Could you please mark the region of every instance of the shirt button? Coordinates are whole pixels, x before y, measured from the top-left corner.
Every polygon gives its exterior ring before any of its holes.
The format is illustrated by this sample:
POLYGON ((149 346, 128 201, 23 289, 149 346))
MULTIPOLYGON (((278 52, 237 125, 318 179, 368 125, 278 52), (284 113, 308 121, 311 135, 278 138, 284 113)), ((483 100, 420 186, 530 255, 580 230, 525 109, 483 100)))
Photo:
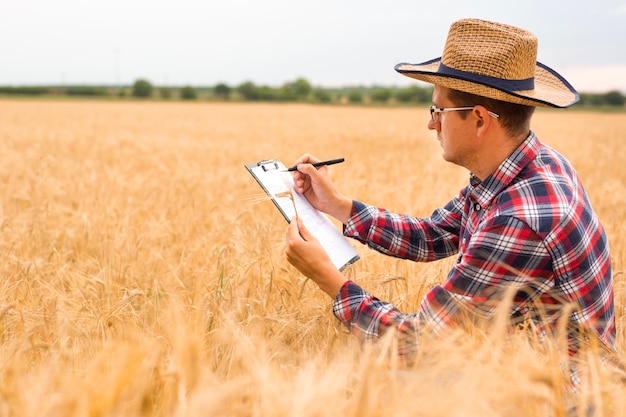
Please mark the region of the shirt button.
POLYGON ((481 207, 479 203, 476 203, 475 205, 475 209, 476 211, 480 211, 481 209, 481 207))

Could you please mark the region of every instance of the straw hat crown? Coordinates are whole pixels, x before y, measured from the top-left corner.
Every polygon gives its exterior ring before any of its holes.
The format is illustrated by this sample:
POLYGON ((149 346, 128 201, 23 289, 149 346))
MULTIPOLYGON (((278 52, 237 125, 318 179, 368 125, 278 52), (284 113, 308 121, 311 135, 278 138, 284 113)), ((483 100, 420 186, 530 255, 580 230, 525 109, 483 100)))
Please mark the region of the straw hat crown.
POLYGON ((476 19, 464 19, 453 23, 450 28, 442 57, 419 64, 397 64, 395 69, 406 76, 450 88, 504 101, 533 106, 568 107, 576 103, 579 97, 575 89, 560 75, 546 66, 536 61, 538 46, 537 38, 529 31, 510 25, 476 19))

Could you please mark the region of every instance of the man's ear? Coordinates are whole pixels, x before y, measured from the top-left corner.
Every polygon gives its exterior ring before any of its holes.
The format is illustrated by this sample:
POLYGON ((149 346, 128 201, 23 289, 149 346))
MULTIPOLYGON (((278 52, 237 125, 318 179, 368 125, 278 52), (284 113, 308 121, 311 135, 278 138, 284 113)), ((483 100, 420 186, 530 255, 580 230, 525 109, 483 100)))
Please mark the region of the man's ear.
POLYGON ((476 105, 474 108, 473 113, 476 120, 476 126, 478 130, 477 134, 481 134, 484 129, 488 128, 493 120, 489 114, 488 110, 484 107, 480 105, 476 105))

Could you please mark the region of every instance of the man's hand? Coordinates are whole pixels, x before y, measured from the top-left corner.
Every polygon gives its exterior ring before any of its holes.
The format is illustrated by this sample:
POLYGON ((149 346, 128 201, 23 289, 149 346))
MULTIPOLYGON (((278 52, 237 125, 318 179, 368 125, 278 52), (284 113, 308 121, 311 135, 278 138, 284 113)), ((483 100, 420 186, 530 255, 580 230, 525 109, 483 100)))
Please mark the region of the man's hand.
POLYGON ((288 261, 302 273, 313 281, 325 292, 333 299, 347 280, 336 268, 319 242, 304 225, 300 217, 297 216, 292 219, 287 231, 285 252, 288 261))
POLYGON ((343 223, 347 223, 351 213, 352 205, 352 200, 338 192, 330 178, 328 167, 323 166, 316 169, 310 164, 321 161, 317 158, 309 154, 305 154, 297 159, 293 165, 299 168, 294 174, 294 188, 297 193, 303 194, 312 206, 318 210, 328 214, 334 217, 343 223))

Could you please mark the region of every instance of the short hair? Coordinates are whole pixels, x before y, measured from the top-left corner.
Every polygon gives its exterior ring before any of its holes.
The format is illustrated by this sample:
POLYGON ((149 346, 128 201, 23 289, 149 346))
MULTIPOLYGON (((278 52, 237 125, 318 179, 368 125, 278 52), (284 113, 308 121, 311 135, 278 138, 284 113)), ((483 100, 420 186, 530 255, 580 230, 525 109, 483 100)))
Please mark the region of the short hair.
MULTIPOLYGON (((456 106, 460 107, 480 105, 499 115, 499 119, 500 123, 511 136, 527 133, 530 129, 530 120, 534 112, 535 107, 497 100, 481 96, 452 89, 448 89, 448 98, 456 106)), ((461 118, 466 118, 467 113, 460 112, 461 118)))

